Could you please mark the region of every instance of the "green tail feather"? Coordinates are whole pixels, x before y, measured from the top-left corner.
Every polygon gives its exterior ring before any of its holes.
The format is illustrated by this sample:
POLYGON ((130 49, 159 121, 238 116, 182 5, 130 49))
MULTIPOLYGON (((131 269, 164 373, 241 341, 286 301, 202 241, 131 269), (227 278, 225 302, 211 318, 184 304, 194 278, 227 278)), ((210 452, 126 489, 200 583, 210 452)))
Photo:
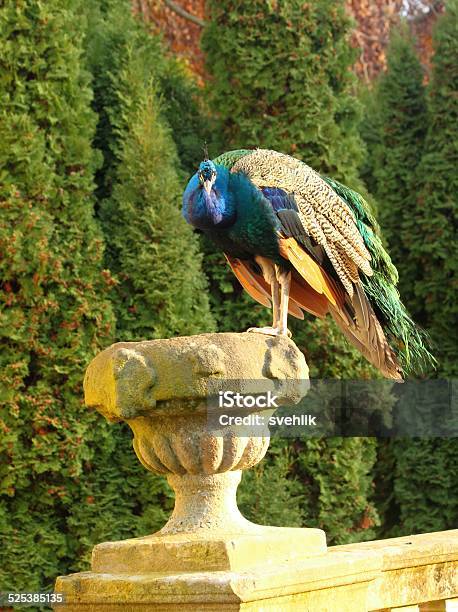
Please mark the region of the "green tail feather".
POLYGON ((367 276, 361 272, 361 280, 366 294, 379 319, 390 346, 395 353, 404 372, 410 374, 425 372, 431 367, 435 366, 436 360, 427 348, 429 341, 427 334, 414 323, 401 301, 396 286, 398 279, 398 273, 382 243, 378 224, 370 209, 369 205, 361 195, 336 181, 328 177, 322 177, 332 188, 350 207, 355 215, 358 229, 371 256, 371 266, 374 272, 372 276, 367 276))

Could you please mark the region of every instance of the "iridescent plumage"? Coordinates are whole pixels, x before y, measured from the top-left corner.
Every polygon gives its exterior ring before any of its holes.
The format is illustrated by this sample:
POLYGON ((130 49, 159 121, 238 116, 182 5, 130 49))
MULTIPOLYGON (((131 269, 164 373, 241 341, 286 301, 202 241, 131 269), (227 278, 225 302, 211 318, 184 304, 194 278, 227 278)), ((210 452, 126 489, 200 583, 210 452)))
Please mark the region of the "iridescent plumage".
POLYGON ((234 273, 247 292, 261 304, 274 308, 273 327, 261 329, 264 333, 285 334, 287 313, 302 319, 304 310, 322 318, 329 313, 352 344, 387 377, 398 379, 405 373, 421 369, 433 360, 425 346, 424 335, 411 320, 400 300, 396 287, 397 273, 380 240, 377 226, 368 205, 360 195, 331 179, 322 177, 306 164, 292 157, 271 150, 257 149, 226 152, 212 161, 202 162, 197 174, 189 182, 183 197, 183 213, 187 221, 207 233, 223 250, 234 273))

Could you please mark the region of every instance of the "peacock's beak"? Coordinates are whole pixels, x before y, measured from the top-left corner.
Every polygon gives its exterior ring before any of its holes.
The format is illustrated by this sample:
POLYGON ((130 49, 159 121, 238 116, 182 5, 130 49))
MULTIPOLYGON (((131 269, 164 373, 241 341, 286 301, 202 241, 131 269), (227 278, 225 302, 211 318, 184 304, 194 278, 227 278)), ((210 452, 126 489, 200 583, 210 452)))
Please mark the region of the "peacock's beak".
POLYGON ((203 186, 208 195, 210 196, 213 183, 214 182, 210 179, 203 181, 203 186))

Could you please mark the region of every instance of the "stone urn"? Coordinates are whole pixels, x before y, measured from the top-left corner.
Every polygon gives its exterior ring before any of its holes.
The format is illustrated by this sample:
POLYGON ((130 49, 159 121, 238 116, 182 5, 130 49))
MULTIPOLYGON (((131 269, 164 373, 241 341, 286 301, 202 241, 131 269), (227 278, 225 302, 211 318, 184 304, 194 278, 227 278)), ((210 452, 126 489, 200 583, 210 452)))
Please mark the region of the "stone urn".
POLYGON ((252 429, 235 423, 214 426, 218 410, 230 414, 215 401, 221 391, 257 396, 271 392, 278 404, 299 402, 308 391, 308 369, 303 355, 289 338, 275 338, 256 333, 224 333, 150 341, 117 343, 97 355, 87 369, 84 384, 86 406, 96 409, 110 421, 128 423, 133 433, 133 448, 146 469, 166 477, 175 493, 175 507, 168 521, 159 532, 141 538, 97 544, 92 553, 92 572, 58 578, 56 591, 74 594, 77 588, 81 603, 87 594, 99 589, 103 575, 105 596, 118 592, 117 581, 128 575, 162 575, 166 573, 240 571, 263 564, 288 563, 298 558, 324 554, 326 550, 325 533, 318 529, 281 528, 258 525, 244 518, 237 507, 236 492, 243 470, 251 468, 263 459, 269 445, 269 432, 265 417, 273 413, 272 407, 262 405, 239 409, 237 415, 260 415, 252 429), (111 588, 107 587, 107 575, 112 577, 111 588))

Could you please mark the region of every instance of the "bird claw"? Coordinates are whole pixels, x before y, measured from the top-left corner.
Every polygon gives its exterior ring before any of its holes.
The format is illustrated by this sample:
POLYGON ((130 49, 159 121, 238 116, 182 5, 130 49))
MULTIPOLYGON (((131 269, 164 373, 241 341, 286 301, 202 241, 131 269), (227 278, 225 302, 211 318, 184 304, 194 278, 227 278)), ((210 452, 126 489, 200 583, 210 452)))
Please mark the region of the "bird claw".
POLYGON ((272 336, 286 336, 289 338, 293 337, 289 329, 284 330, 280 330, 280 328, 268 327, 258 328, 254 327, 248 329, 247 332, 259 333, 272 336))

